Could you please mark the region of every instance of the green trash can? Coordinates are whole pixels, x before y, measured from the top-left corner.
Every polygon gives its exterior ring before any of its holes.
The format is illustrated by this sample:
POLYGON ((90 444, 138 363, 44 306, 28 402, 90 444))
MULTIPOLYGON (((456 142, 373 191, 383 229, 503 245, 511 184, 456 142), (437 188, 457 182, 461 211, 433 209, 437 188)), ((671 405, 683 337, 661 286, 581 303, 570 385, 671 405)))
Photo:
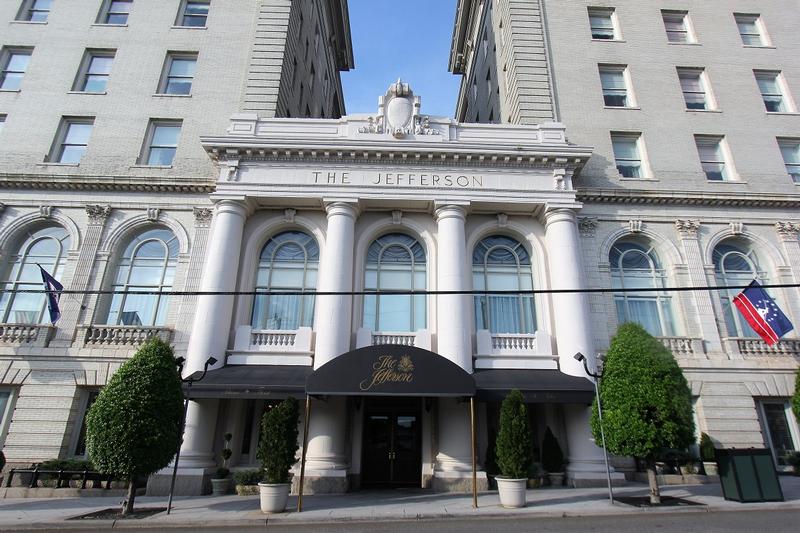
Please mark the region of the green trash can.
POLYGON ((770 450, 766 449, 716 449, 716 457, 719 471, 718 472, 725 499, 742 502, 759 502, 784 501, 781 487, 770 450))

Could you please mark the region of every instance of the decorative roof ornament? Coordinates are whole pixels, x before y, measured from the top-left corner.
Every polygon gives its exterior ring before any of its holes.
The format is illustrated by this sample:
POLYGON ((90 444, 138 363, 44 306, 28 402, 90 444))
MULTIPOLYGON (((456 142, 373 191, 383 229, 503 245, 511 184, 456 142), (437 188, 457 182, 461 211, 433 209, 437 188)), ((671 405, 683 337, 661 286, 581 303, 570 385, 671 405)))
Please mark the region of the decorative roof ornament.
POLYGON ((404 83, 398 78, 378 100, 378 111, 376 116, 369 116, 367 125, 360 127, 358 131, 362 133, 389 134, 398 139, 404 138, 409 135, 439 135, 439 131, 431 127, 429 117, 420 114, 420 96, 415 96, 408 83, 404 83))

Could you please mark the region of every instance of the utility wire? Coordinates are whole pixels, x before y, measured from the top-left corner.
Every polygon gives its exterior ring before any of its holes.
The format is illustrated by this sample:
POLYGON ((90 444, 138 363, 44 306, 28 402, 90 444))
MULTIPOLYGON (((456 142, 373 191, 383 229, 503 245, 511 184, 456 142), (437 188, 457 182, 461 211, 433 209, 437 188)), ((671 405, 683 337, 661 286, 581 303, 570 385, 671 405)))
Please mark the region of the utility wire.
MULTIPOLYGON (((679 292, 743 290, 750 285, 726 285, 722 286, 617 288, 551 289, 502 290, 369 290, 352 291, 276 290, 269 289, 242 291, 172 291, 152 290, 148 291, 132 290, 62 290, 61 295, 109 295, 122 294, 145 295, 190 296, 221 295, 276 295, 299 296, 335 296, 382 295, 524 295, 582 293, 588 294, 599 293, 641 293, 656 292, 660 293, 679 292)), ((1 291, 0 294, 45 294, 52 291, 41 289, 10 289, 1 291)), ((787 284, 760 284, 762 288, 770 289, 789 288, 800 288, 800 283, 789 283, 787 284)))

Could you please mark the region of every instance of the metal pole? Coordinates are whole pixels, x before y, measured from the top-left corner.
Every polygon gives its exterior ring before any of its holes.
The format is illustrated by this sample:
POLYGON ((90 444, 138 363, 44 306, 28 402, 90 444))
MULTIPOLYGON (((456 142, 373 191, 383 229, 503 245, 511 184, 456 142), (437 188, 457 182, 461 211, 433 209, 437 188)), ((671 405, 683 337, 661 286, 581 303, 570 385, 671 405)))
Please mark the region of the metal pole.
POLYGON ((471 434, 472 465, 472 485, 473 507, 478 509, 477 488, 476 457, 476 442, 475 417, 474 396, 470 398, 470 412, 471 434))
POLYGON ((300 481, 298 491, 298 495, 297 512, 302 512, 303 493, 305 472, 306 456, 307 454, 309 426, 311 407, 310 395, 307 395, 306 402, 303 441, 303 448, 301 456, 301 466, 300 481))
POLYGON ((184 439, 185 426, 191 390, 192 381, 189 379, 187 387, 187 394, 184 403, 184 408, 181 423, 181 439, 179 447, 175 457, 170 487, 167 512, 168 516, 170 513, 172 504, 174 488, 182 446, 184 439))
POLYGON ((598 414, 604 458, 607 478, 609 497, 610 502, 613 506, 614 501, 611 476, 605 439, 602 418, 602 408, 598 385, 599 377, 595 376, 593 380, 595 386, 596 398, 598 409, 598 414))

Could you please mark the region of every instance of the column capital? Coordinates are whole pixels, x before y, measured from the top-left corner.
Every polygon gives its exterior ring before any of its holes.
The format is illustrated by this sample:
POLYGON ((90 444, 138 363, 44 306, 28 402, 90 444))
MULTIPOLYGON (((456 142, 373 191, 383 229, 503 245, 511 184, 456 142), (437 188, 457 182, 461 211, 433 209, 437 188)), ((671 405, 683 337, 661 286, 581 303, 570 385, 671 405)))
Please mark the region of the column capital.
POLYGON ((228 199, 218 201, 215 205, 215 210, 216 214, 227 213, 238 215, 245 219, 247 218, 249 211, 247 204, 244 201, 228 199))
POLYGON ((775 223, 775 228, 778 234, 782 240, 787 241, 793 241, 797 239, 800 234, 800 223, 795 223, 787 221, 780 221, 775 223))
POLYGON ((576 210, 571 208, 560 207, 558 208, 549 208, 544 212, 545 223, 545 227, 557 222, 571 222, 577 225, 577 215, 576 210))
POLYGON ((86 213, 87 213, 90 225, 103 225, 110 214, 112 209, 110 205, 92 205, 90 204, 85 206, 86 213))
POLYGON ((360 207, 357 201, 337 200, 323 200, 328 219, 334 216, 346 216, 352 218, 354 221, 360 215, 360 207))
POLYGON ((675 221, 675 226, 680 235, 682 239, 691 238, 696 238, 698 234, 701 224, 699 220, 687 220, 679 219, 675 221))
POLYGON ((463 221, 466 221, 467 205, 451 203, 436 203, 435 206, 434 215, 437 222, 449 218, 457 218, 463 221))
POLYGON ((194 207, 193 212, 195 219, 195 227, 209 227, 213 216, 213 211, 211 208, 203 207, 194 207))

